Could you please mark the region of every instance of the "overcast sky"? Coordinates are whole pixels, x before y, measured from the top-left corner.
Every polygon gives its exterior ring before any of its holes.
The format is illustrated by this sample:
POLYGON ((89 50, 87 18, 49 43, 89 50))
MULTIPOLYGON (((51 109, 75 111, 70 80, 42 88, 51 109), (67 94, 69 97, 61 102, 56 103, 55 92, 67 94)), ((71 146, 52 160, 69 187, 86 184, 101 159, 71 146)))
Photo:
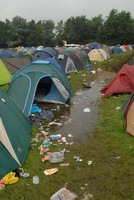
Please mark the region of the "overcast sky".
POLYGON ((0 14, 0 21, 5 21, 5 19, 7 19, 11 20, 16 16, 23 17, 21 18, 27 19, 27 21, 33 20, 37 21, 42 20, 46 20, 50 19, 54 21, 56 23, 60 21, 61 19, 65 22, 68 18, 73 17, 85 15, 87 19, 90 19, 99 15, 101 13, 104 20, 109 14, 112 9, 116 9, 119 11, 117 12, 125 11, 130 12, 132 17, 134 18, 134 0, 0 0, 1 6, 0 4, 1 9, 0 14))

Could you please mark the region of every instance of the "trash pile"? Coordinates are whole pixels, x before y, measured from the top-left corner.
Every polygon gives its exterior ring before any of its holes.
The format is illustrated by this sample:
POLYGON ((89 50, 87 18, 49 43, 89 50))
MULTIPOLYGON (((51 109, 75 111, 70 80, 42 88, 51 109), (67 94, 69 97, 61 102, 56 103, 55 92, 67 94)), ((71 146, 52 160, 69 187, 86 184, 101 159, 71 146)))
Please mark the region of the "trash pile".
MULTIPOLYGON (((66 137, 65 137, 60 134, 49 134, 49 131, 47 130, 42 130, 41 132, 36 134, 36 138, 33 138, 31 142, 31 146, 32 146, 36 145, 33 143, 36 142, 40 141, 40 137, 42 139, 42 143, 40 144, 38 148, 39 150, 39 154, 42 156, 41 161, 43 162, 60 163, 60 166, 69 166, 69 163, 63 163, 63 162, 65 158, 65 153, 70 151, 68 151, 65 149, 58 151, 52 152, 50 151, 50 147, 53 145, 64 144, 69 145, 73 144, 72 142, 68 143, 66 137)), ((69 200, 73 200, 77 198, 77 195, 72 192, 65 187, 67 186, 65 186, 53 194, 50 198, 50 200, 69 200)), ((52 175, 58 172, 58 167, 53 167, 55 168, 52 168, 44 170, 44 173, 47 177, 48 176, 52 175)), ((36 174, 33 178, 33 184, 39 184, 39 178, 36 174)), ((70 138, 70 135, 69 136, 70 138)))

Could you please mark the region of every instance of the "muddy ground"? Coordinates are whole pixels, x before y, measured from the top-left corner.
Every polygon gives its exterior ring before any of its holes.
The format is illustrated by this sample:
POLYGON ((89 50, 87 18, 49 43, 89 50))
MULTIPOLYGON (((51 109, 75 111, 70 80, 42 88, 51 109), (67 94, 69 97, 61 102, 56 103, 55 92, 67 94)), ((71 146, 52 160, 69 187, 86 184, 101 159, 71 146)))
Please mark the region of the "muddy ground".
POLYGON ((98 73, 97 79, 95 81, 90 83, 91 87, 92 88, 84 88, 76 93, 72 99, 72 103, 69 107, 57 105, 54 105, 55 109, 54 114, 54 119, 52 119, 52 121, 56 120, 57 124, 58 125, 53 125, 49 126, 53 133, 60 134, 66 137, 67 135, 71 136, 71 142, 73 138, 73 140, 78 141, 84 139, 86 139, 87 134, 88 134, 94 130, 96 122, 97 122, 99 110, 99 105, 102 99, 102 95, 99 91, 104 87, 106 78, 107 79, 111 79, 114 75, 113 73, 103 72, 105 71, 96 72, 98 73), (57 126, 60 125, 62 126, 57 126))

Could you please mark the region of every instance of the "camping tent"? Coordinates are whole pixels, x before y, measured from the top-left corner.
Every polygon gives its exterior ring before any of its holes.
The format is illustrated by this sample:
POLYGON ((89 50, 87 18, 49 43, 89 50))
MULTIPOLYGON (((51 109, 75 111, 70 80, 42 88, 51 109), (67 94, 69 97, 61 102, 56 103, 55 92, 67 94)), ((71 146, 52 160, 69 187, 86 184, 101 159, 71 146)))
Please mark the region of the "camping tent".
POLYGON ((52 58, 52 57, 49 53, 44 51, 45 50, 36 50, 33 55, 33 61, 40 60, 46 60, 48 58, 52 58))
POLYGON ((60 52, 58 56, 55 56, 55 58, 60 65, 63 66, 64 70, 65 70, 66 74, 73 73, 79 72, 78 71, 73 61, 69 56, 62 54, 62 51, 61 54, 60 52))
POLYGON ((125 118, 125 128, 128 133, 133 136, 134 136, 134 90, 128 97, 123 104, 123 114, 125 118))
POLYGON ((43 50, 51 55, 51 57, 54 57, 59 54, 59 53, 56 48, 50 47, 45 47, 43 50))
POLYGON ((103 93, 103 98, 106 97, 111 94, 129 93, 133 93, 132 92, 134 89, 134 66, 129 66, 131 65, 124 64, 123 66, 112 80, 105 86, 101 90, 102 95, 103 93))
POLYGON ((107 58, 110 58, 112 54, 112 52, 109 47, 105 45, 102 49, 104 50, 107 56, 107 58))
POLYGON ((104 61, 105 59, 105 58, 101 52, 100 53, 99 49, 94 49, 92 50, 88 53, 88 55, 90 60, 93 61, 104 61))
POLYGON ((62 64, 58 62, 55 58, 47 58, 46 61, 48 61, 52 64, 56 66, 54 67, 57 67, 61 70, 63 74, 66 74, 65 69, 62 64))
POLYGON ((42 49, 37 50, 39 49, 37 49, 35 50, 33 56, 33 61, 40 60, 46 60, 48 58, 52 58, 58 55, 59 54, 58 50, 54 49, 56 48, 50 47, 46 47, 42 49))
POLYGON ((115 46, 111 47, 111 50, 113 54, 116 54, 123 53, 122 49, 118 46, 115 46))
POLYGON ((104 44, 103 46, 102 44, 95 42, 87 44, 84 46, 85 53, 86 51, 87 55, 92 49, 96 49, 103 48, 104 44))
POLYGON ((19 69, 27 64, 31 63, 31 61, 29 57, 27 56, 23 57, 19 57, 13 58, 14 57, 8 58, 3 58, 2 60, 6 67, 9 71, 11 74, 15 74, 19 69))
POLYGON ((11 82, 9 86, 8 93, 15 102, 16 104, 25 115, 26 116, 30 116, 31 112, 32 105, 36 97, 37 102, 38 101, 43 102, 64 103, 69 103, 70 99, 73 94, 72 86, 67 78, 57 66, 56 68, 54 64, 53 66, 49 61, 44 61, 40 60, 30 63, 31 64, 25 66, 18 71, 13 77, 11 82))
POLYGON ((0 179, 2 178, 8 173, 22 166, 24 162, 27 152, 30 146, 30 143, 32 128, 30 123, 24 116, 13 101, 4 90, 0 89, 0 158, 0 179))
POLYGON ((84 67, 82 63, 82 58, 81 60, 80 56, 78 56, 73 52, 70 50, 63 50, 62 54, 69 56, 73 61, 78 71, 82 69, 84 69, 84 67))
POLYGON ((2 51, 0 54, 0 59, 3 58, 7 58, 12 56, 13 52, 10 50, 4 50, 6 51, 2 51))
POLYGON ((10 83, 12 75, 10 73, 0 58, 0 85, 4 85, 5 84, 10 83))

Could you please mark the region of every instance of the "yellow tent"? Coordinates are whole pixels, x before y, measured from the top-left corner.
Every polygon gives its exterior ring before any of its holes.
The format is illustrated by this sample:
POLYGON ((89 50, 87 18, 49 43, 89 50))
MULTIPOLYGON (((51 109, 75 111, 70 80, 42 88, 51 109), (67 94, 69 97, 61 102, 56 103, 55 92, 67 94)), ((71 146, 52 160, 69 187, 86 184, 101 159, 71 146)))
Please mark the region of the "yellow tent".
POLYGON ((97 49, 92 49, 94 50, 91 50, 88 54, 90 60, 93 61, 104 61, 105 59, 102 53, 97 49))

